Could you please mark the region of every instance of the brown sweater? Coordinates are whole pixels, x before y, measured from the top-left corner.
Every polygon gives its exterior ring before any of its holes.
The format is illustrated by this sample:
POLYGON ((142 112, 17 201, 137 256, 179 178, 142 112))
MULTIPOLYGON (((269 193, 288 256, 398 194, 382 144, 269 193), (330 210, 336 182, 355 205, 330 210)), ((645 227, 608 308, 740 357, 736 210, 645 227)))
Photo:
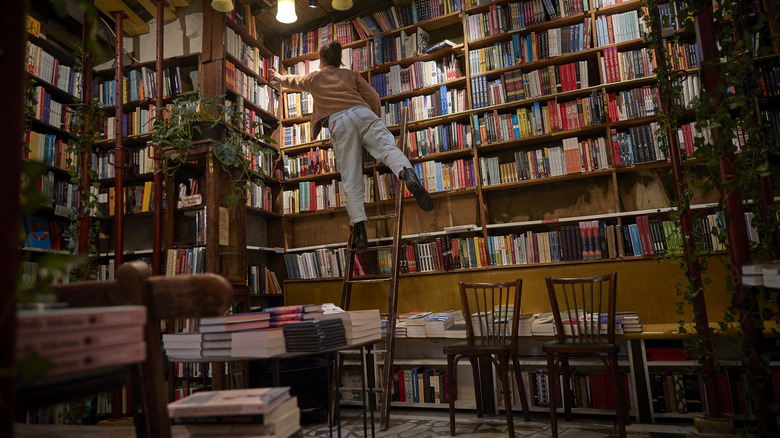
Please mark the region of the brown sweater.
POLYGON ((371 109, 377 116, 381 118, 379 95, 358 72, 327 65, 320 70, 306 75, 283 75, 279 81, 282 86, 298 91, 305 91, 311 94, 314 99, 314 108, 311 118, 313 128, 312 139, 318 135, 322 127, 323 119, 334 113, 356 106, 365 106, 371 109))

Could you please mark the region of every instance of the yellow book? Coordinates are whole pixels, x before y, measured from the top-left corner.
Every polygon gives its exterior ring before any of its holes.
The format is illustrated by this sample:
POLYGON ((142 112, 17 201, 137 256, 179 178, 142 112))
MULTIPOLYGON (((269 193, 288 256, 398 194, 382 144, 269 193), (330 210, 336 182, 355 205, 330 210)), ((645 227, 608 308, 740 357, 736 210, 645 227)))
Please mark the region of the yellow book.
POLYGON ((115 205, 115 188, 110 186, 109 191, 109 206, 108 215, 110 216, 114 215, 115 205))
POLYGON ((475 245, 474 245, 476 257, 477 267, 482 267, 481 248, 481 242, 483 238, 474 236, 474 241, 475 245))
POLYGON ((150 180, 144 183, 143 193, 142 206, 142 212, 150 212, 150 205, 153 188, 153 184, 150 180))

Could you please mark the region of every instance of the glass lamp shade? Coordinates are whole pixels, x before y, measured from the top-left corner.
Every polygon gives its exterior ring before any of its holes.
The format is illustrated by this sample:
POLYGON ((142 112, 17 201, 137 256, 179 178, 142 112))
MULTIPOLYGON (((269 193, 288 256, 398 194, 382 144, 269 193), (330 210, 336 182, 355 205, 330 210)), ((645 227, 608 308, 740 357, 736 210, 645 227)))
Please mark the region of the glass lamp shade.
POLYGON ((332 0, 332 7, 337 10, 349 10, 353 5, 353 1, 351 0, 332 0))
POLYGON ((278 0, 277 7, 277 12, 276 19, 281 23, 289 24, 297 21, 297 16, 295 10, 295 0, 278 0))
POLYGON ((211 7, 215 10, 223 13, 232 11, 234 9, 233 0, 212 0, 211 7))

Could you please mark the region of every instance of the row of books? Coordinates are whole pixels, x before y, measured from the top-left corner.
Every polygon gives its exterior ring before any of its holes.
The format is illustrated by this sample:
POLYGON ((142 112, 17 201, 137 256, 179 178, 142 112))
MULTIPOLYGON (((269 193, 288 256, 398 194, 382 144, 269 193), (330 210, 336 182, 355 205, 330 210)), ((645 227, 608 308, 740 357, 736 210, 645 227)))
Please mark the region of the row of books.
MULTIPOLYGON (((346 201, 343 184, 340 180, 333 179, 330 183, 318 184, 313 181, 303 181, 298 183, 298 188, 290 190, 283 191, 283 210, 284 214, 289 214, 342 207, 346 206, 346 201)), ((374 183, 373 178, 367 175, 363 175, 364 202, 373 202, 374 195, 374 191, 373 187, 374 183)))
MULTIPOLYGON (((63 250, 70 245, 70 233, 63 234, 64 229, 60 225, 59 221, 54 218, 50 221, 43 217, 31 216, 23 216, 22 221, 24 226, 25 236, 24 247, 46 250, 63 250)), ((28 280, 35 281, 34 272, 29 273, 28 280)), ((31 269, 34 265, 29 266, 31 269)))
POLYGON ((302 279, 331 278, 342 277, 344 274, 344 269, 346 265, 346 248, 338 248, 328 249, 322 248, 311 252, 299 253, 288 253, 284 254, 286 272, 289 279, 302 279))
POLYGON ((650 48, 644 48, 619 52, 617 47, 604 48, 600 60, 602 76, 602 83, 613 83, 653 76, 653 72, 657 65, 654 49, 650 48))
POLYGON ((242 149, 244 157, 249 161, 249 170, 269 176, 273 175, 274 165, 276 158, 276 153, 273 149, 267 148, 262 150, 256 151, 251 150, 248 145, 244 145, 242 149))
POLYGON ((535 11, 533 7, 541 7, 540 2, 524 1, 526 2, 519 1, 502 4, 491 4, 486 12, 467 15, 466 25, 468 41, 472 41, 489 36, 502 34, 506 32, 510 32, 524 29, 526 26, 534 24, 541 17, 543 18, 546 14, 542 11, 535 11))
MULTIPOLYGON (((150 104, 145 108, 141 107, 131 110, 123 115, 122 136, 125 137, 132 135, 146 134, 151 133, 156 110, 154 105, 150 104)), ((116 136, 116 116, 108 116, 103 119, 101 134, 101 139, 114 139, 116 136)))
POLYGON ((479 108, 513 102, 561 93, 589 87, 588 66, 587 61, 578 61, 558 66, 549 66, 545 68, 525 73, 516 70, 505 73, 499 78, 488 82, 485 76, 479 76, 472 78, 472 93, 474 109, 479 108))
POLYGON ((578 142, 576 138, 563 139, 563 146, 547 147, 529 151, 514 151, 514 161, 500 162, 499 157, 480 157, 480 174, 484 186, 511 183, 526 180, 560 176, 568 174, 604 169, 610 167, 607 158, 608 150, 604 138, 600 137, 596 139, 589 139, 578 142))
MULTIPOLYGON (((145 67, 130 70, 127 77, 122 78, 122 89, 123 103, 127 103, 142 100, 153 99, 156 95, 156 71, 145 67)), ((198 65, 184 66, 171 65, 163 68, 163 97, 194 91, 199 89, 198 65)), ((93 98, 103 106, 112 106, 116 104, 115 100, 117 83, 115 79, 96 78, 93 82, 93 98)))
POLYGON ((449 389, 449 375, 446 369, 419 367, 409 369, 398 367, 394 367, 392 371, 393 379, 391 391, 391 401, 420 404, 421 403, 434 403, 438 404, 449 403, 450 398, 449 389))
POLYGON ((658 94, 658 90, 656 86, 644 86, 636 88, 606 93, 606 101, 607 111, 610 122, 614 122, 655 115, 659 111, 660 105, 660 98, 658 94))
POLYGON ((312 138, 312 127, 311 122, 306 122, 302 123, 297 123, 290 126, 284 126, 284 147, 288 147, 320 140, 325 140, 330 138, 330 131, 327 127, 323 127, 316 138, 312 138))
MULTIPOLYGON (((698 141, 707 144, 713 144, 712 141, 711 130, 709 126, 706 126, 702 129, 699 128, 696 122, 690 122, 692 123, 685 124, 677 128, 677 133, 679 145, 684 154, 691 155, 696 151, 697 147, 696 142, 698 141)), ((776 138, 780 139, 780 135, 776 138)))
POLYGON ((760 84, 762 93, 764 97, 773 96, 780 94, 780 67, 777 63, 765 64, 756 65, 758 71, 760 84))
POLYGON ((458 60, 452 53, 449 57, 445 57, 438 61, 417 61, 405 68, 398 65, 391 66, 388 73, 383 73, 371 76, 371 84, 381 97, 385 97, 407 92, 457 79, 462 77, 458 60))
POLYGON ((285 154, 283 160, 285 180, 314 175, 324 174, 339 171, 335 155, 335 151, 331 148, 323 148, 318 147, 311 148, 307 151, 293 156, 285 154))
POLYGON ((431 154, 440 153, 455 150, 470 149, 473 144, 471 130, 469 125, 458 122, 452 122, 448 124, 438 125, 415 131, 408 131, 407 136, 407 145, 410 158, 419 158, 431 154))
POLYGON ((703 401, 701 389, 703 386, 699 376, 695 374, 686 374, 679 372, 656 372, 649 375, 652 405, 653 409, 655 413, 684 413, 703 412, 703 401))
POLYGON ((225 31, 225 48, 229 55, 233 56, 247 68, 261 78, 267 80, 269 79, 269 69, 272 68, 278 70, 280 61, 278 56, 267 57, 261 56, 259 48, 249 44, 238 34, 230 28, 226 26, 225 31))
POLYGON ((674 70, 684 70, 698 68, 699 64, 698 48, 696 44, 687 42, 666 40, 667 61, 670 63, 670 67, 674 70))
POLYGON ((596 42, 598 46, 605 46, 633 40, 640 39, 650 31, 644 19, 640 19, 637 9, 627 12, 610 15, 596 17, 595 27, 596 33, 596 42))
POLYGON ((80 192, 78 184, 73 184, 68 180, 64 180, 56 176, 54 172, 48 171, 42 175, 39 184, 40 193, 44 196, 46 200, 43 204, 53 208, 59 207, 63 207, 67 209, 78 210, 80 201, 80 192))
POLYGON ((259 81, 253 76, 247 75, 235 67, 231 62, 226 60, 225 63, 225 80, 227 88, 235 92, 258 107, 270 114, 275 115, 278 104, 277 92, 274 88, 267 84, 259 81))
POLYGON ((36 44, 28 41, 26 47, 26 63, 27 72, 39 79, 57 87, 78 99, 81 98, 82 89, 81 85, 82 81, 81 73, 76 71, 70 66, 61 64, 59 60, 36 44))
POLYGON ((375 52, 373 46, 373 41, 371 41, 368 47, 356 47, 349 50, 345 50, 349 52, 349 63, 345 63, 346 66, 351 66, 352 70, 360 72, 368 69, 375 65, 375 59, 374 61, 375 52))
POLYGON ((70 128, 71 116, 71 111, 67 110, 66 106, 62 103, 52 99, 51 93, 45 88, 37 85, 34 89, 34 96, 35 104, 33 108, 33 118, 40 121, 60 129, 66 130, 70 128))
POLYGON ((254 181, 249 181, 246 196, 246 206, 267 211, 273 211, 273 190, 265 185, 261 185, 254 181))
POLYGON ((448 89, 447 85, 443 85, 432 94, 412 97, 399 102, 386 102, 382 104, 383 120, 388 127, 400 124, 402 109, 408 107, 409 121, 419 121, 435 117, 462 112, 466 110, 466 91, 463 89, 448 89))
POLYGON ((248 265, 248 284, 250 287, 250 294, 256 294, 279 295, 283 294, 283 290, 274 271, 269 270, 267 267, 263 267, 256 265, 248 265))
POLYGON ((413 163, 414 171, 429 193, 440 192, 465 188, 476 186, 473 162, 471 159, 462 159, 449 162, 429 161, 413 163))
POLYGON ((401 30, 399 36, 394 37, 389 35, 374 34, 373 39, 373 49, 374 63, 377 65, 385 63, 396 62, 405 59, 422 55, 426 53, 429 43, 430 36, 426 30, 418 26, 413 32, 407 33, 406 30, 401 30))
MULTIPOLYGON (((609 375, 605 373, 594 373, 575 370, 571 374, 569 381, 564 381, 563 375, 559 375, 558 394, 550 394, 550 385, 549 378, 546 368, 529 371, 521 371, 521 378, 525 387, 527 400, 531 406, 542 407, 549 407, 552 402, 559 406, 563 406, 562 387, 571 388, 573 396, 571 408, 585 408, 615 410, 614 390, 609 375)), ((631 378, 631 373, 623 373, 624 387, 623 392, 625 400, 621 402, 626 404, 626 410, 631 410, 632 389, 630 384, 631 378)), ((512 384, 511 404, 513 408, 521 408, 519 394, 513 370, 510 370, 509 379, 512 384)), ((499 393, 499 407, 503 406, 503 394, 499 393)))
MULTIPOLYGON (((125 175, 136 175, 149 174, 154 172, 154 160, 152 159, 154 147, 150 145, 134 149, 126 155, 126 162, 125 175)), ((110 154, 106 152, 92 152, 91 159, 91 170, 96 173, 98 179, 105 179, 114 178, 115 174, 115 169, 113 165, 108 163, 110 154)))
POLYGON ((67 170, 69 166, 76 163, 77 155, 74 151, 70 151, 67 143, 53 134, 46 134, 33 131, 26 131, 25 136, 25 142, 27 146, 23 152, 23 159, 39 162, 49 166, 67 170))
POLYGON ((168 249, 166 255, 165 275, 197 274, 206 272, 205 269, 206 254, 205 247, 197 247, 193 248, 182 248, 168 249))
MULTIPOLYGON (((606 116, 603 105, 604 95, 599 90, 592 92, 590 97, 577 98, 567 102, 558 102, 551 100, 545 105, 539 102, 535 102, 529 107, 518 108, 513 112, 500 114, 496 111, 492 112, 494 122, 506 120, 507 129, 502 131, 502 137, 498 137, 498 129, 496 133, 496 141, 502 141, 537 136, 549 133, 583 128, 589 126, 594 126, 606 123, 606 116), (511 115, 511 129, 508 123, 511 115), (505 130, 506 136, 503 136, 505 130)), ((472 122, 475 132, 477 145, 493 143, 492 138, 488 136, 489 120, 482 122, 479 114, 472 114, 472 122), (482 124, 486 126, 482 130, 482 124)), ((489 117, 490 112, 485 112, 481 117, 489 117)))
POLYGON ((613 162, 615 166, 627 166, 640 163, 661 160, 665 159, 665 153, 661 150, 661 145, 656 134, 658 128, 655 121, 649 125, 644 125, 628 128, 628 132, 623 131, 619 132, 614 128, 610 132, 613 154, 613 162))
POLYGON ((286 93, 286 117, 291 118, 303 116, 313 113, 314 103, 313 97, 307 92, 298 92, 292 93, 286 93))
MULTIPOLYGON (((137 213, 141 213, 153 211, 154 183, 151 181, 147 181, 139 185, 130 185, 124 187, 124 198, 125 204, 124 213, 128 214, 137 213)), ((116 189, 113 187, 103 187, 98 190, 98 215, 113 216, 115 212, 116 189)))
POLYGON ((25 289, 32 288, 41 282, 45 282, 51 284, 65 284, 70 282, 71 269, 67 268, 61 272, 53 272, 50 270, 46 273, 48 277, 45 277, 39 273, 39 264, 35 261, 28 261, 22 260, 20 264, 21 268, 18 285, 20 288, 25 289))

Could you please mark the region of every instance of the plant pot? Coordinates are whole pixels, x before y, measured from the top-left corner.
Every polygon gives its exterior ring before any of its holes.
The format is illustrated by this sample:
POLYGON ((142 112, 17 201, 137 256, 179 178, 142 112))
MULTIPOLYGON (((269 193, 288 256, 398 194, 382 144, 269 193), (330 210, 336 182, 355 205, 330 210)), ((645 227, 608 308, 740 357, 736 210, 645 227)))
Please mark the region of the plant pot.
POLYGON ((193 132, 193 141, 204 140, 209 139, 213 140, 224 141, 226 134, 226 127, 219 123, 215 125, 212 121, 198 121, 196 125, 200 127, 200 132, 193 132))
POLYGON ((732 435, 734 432, 734 423, 732 418, 711 418, 702 413, 693 414, 694 425, 699 433, 703 433, 725 435, 732 435))

